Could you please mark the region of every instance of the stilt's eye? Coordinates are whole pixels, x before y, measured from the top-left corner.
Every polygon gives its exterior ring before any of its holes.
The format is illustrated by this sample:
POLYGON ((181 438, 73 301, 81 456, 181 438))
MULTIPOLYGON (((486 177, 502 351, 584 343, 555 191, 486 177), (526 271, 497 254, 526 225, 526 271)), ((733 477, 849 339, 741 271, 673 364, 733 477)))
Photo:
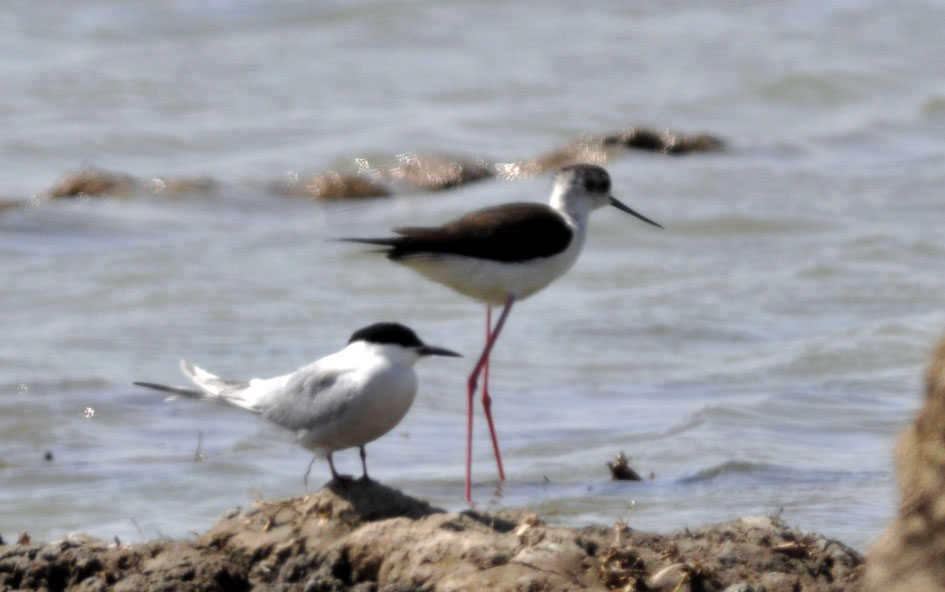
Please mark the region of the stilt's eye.
POLYGON ((610 189, 610 180, 605 176, 592 174, 587 176, 584 183, 586 191, 593 193, 607 193, 610 189))

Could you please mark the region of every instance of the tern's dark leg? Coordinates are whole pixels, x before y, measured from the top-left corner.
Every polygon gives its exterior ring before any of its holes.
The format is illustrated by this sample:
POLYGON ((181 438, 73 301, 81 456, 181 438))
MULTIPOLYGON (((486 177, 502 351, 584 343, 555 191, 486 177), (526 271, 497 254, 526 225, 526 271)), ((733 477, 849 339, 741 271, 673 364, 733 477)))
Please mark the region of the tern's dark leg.
POLYGON ((359 450, 362 465, 363 472, 361 480, 365 481, 370 481, 370 477, 368 475, 366 465, 366 451, 364 446, 362 445, 359 450))
POLYGON ((342 478, 337 472, 334 466, 332 456, 333 452, 327 453, 327 457, 333 480, 338 480, 342 478))
MULTIPOLYGON (((465 501, 471 500, 471 464, 472 442, 472 420, 473 400, 479 375, 487 363, 492 348, 498 337, 515 300, 514 296, 510 295, 495 326, 486 342, 484 349, 467 382, 468 415, 467 420, 467 453, 465 495, 465 501)), ((487 421, 492 425, 491 413, 486 406, 487 421)), ((498 453, 498 449, 496 446, 497 456, 497 461, 501 463, 498 453)))
POLYGON ((314 455, 308 466, 303 478, 303 483, 307 491, 307 481, 312 467, 316 459, 317 459, 318 455, 314 455))

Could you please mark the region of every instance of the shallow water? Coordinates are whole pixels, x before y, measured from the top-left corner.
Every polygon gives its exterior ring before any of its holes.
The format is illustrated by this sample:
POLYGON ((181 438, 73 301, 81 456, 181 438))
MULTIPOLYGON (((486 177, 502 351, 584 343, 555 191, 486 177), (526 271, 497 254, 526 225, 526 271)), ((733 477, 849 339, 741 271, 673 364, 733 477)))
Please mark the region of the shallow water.
MULTIPOLYGON (((671 157, 636 152, 608 165, 617 197, 667 226, 662 233, 614 210, 595 213, 586 249, 570 274, 516 308, 494 354, 492 381, 497 421, 509 479, 499 488, 483 422, 477 423, 474 497, 478 507, 531 506, 554 522, 614 522, 663 531, 750 514, 772 514, 864 549, 895 510, 889 449, 897 431, 918 407, 924 357, 945 324, 941 193, 945 96, 940 5, 865 3, 730 3, 709 9, 679 4, 616 3, 593 11, 573 2, 537 9, 528 3, 265 3, 8 2, 1 14, 0 109, 0 196, 27 201, 0 214, 0 535, 9 540, 26 529, 40 541, 74 529, 126 540, 204 530, 222 511, 257 498, 298 495, 309 456, 282 432, 236 410, 192 401, 171 401, 129 385, 133 379, 177 383, 180 356, 232 378, 275 375, 342 347, 352 330, 381 318, 407 322, 427 341, 461 351, 466 358, 422 361, 420 395, 402 425, 368 448, 372 476, 445 508, 462 509, 464 381, 482 340, 483 308, 335 237, 380 235, 395 224, 440 222, 472 208, 512 200, 545 200, 549 177, 476 183, 450 192, 341 203, 320 203, 270 194, 268 183, 369 158, 430 151, 505 159, 533 156, 579 136, 641 124, 715 133, 730 142, 724 153, 671 157), (89 164, 144 178, 140 192, 126 198, 32 201, 62 173, 89 164), (211 190, 172 198, 147 191, 147 178, 206 175, 220 182, 211 190), (610 483, 605 463, 622 449, 651 481, 610 483)), ((357 472, 357 453, 337 454, 340 469, 357 472)), ((326 478, 328 467, 316 462, 313 482, 326 478)))

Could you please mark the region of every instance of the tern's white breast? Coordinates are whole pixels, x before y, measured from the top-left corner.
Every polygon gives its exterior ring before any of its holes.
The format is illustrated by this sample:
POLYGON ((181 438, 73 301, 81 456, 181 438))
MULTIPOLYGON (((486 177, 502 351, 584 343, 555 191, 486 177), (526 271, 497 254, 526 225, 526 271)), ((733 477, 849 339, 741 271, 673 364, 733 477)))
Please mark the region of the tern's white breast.
POLYGON ((315 450, 336 450, 363 445, 376 439, 388 432, 400 422, 413 403, 417 388, 417 377, 411 365, 380 356, 370 359, 360 359, 355 371, 345 374, 326 396, 336 397, 343 403, 334 408, 340 411, 327 420, 302 431, 299 435, 301 443, 308 448, 315 450))

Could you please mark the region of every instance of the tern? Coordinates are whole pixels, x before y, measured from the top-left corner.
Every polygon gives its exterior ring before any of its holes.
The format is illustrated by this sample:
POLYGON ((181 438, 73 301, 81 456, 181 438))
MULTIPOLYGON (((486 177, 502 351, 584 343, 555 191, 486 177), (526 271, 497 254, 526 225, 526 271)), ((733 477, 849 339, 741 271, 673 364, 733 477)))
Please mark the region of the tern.
POLYGON ((409 267, 427 278, 486 304, 485 345, 467 381, 467 422, 465 499, 469 502, 471 495, 471 471, 473 402, 479 376, 483 376, 482 401, 496 458, 500 481, 505 477, 491 411, 492 400, 488 391, 488 369, 490 353, 515 302, 540 291, 572 267, 584 246, 589 213, 608 205, 630 214, 651 225, 662 228, 660 224, 631 209, 611 195, 611 180, 606 170, 596 165, 579 164, 562 168, 556 173, 549 204, 529 203, 511 203, 480 209, 440 226, 394 228, 395 237, 369 238, 346 238, 341 240, 381 246, 388 259, 409 267), (504 306, 498 320, 492 325, 492 306, 504 306))
POLYGON ((222 379, 184 360, 180 362, 181 371, 199 388, 178 387, 148 382, 133 382, 137 385, 187 397, 216 400, 253 412, 282 427, 295 432, 297 441, 315 454, 305 474, 305 484, 315 459, 322 456, 327 458, 333 479, 341 479, 334 466, 332 456, 335 451, 359 446, 364 480, 368 479, 365 445, 385 434, 398 424, 410 408, 415 398, 418 382, 414 367, 419 358, 427 356, 460 356, 453 351, 424 344, 411 329, 401 324, 383 322, 363 327, 353 333, 344 349, 319 359, 291 373, 273 378, 244 381, 222 379))

